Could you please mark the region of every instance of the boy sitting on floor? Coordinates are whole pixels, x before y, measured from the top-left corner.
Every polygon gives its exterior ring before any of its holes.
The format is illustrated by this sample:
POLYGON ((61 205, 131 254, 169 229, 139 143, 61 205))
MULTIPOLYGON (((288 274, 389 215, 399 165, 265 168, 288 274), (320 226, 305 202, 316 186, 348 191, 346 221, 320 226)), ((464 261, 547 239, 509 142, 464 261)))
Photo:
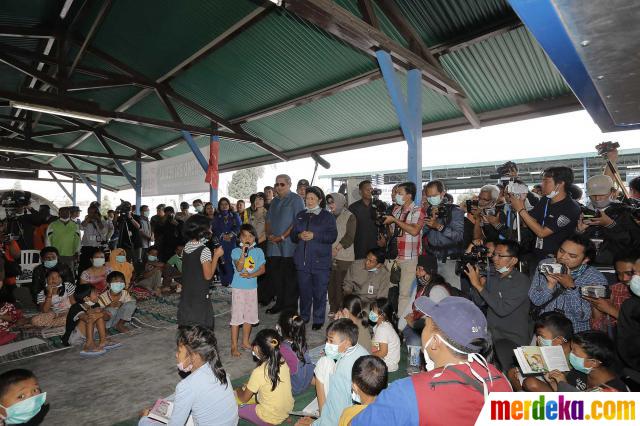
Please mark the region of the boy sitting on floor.
POLYGON ((100 307, 104 308, 106 321, 106 328, 108 329, 113 327, 121 333, 125 333, 130 330, 124 324, 130 322, 133 314, 136 308, 136 300, 129 293, 126 286, 124 274, 118 271, 112 271, 106 278, 108 289, 99 296, 98 301, 100 307))

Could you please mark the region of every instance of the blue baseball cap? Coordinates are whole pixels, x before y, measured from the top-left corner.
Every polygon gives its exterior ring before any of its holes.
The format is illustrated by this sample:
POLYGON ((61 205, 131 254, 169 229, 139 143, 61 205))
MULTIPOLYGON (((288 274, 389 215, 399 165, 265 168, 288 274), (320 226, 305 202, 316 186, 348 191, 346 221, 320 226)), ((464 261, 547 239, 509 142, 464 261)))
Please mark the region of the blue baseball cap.
POLYGON ((486 318, 480 309, 472 302, 466 298, 452 296, 446 297, 437 303, 424 296, 415 299, 414 306, 426 316, 431 318, 438 327, 448 337, 456 343, 461 346, 480 351, 481 347, 471 344, 476 339, 483 339, 490 340, 490 336, 488 331, 486 318))

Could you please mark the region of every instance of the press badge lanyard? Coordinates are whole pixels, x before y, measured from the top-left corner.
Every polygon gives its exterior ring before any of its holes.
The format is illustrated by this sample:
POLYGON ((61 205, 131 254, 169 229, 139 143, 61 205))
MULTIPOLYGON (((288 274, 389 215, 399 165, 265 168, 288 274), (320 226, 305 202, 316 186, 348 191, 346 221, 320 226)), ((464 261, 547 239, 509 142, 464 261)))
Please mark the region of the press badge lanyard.
MULTIPOLYGON (((544 228, 545 222, 547 216, 549 203, 552 201, 549 198, 547 202, 545 205, 543 217, 541 225, 543 229, 544 228)), ((537 237, 536 240, 535 248, 541 250, 542 250, 544 245, 544 241, 542 237, 537 237)))

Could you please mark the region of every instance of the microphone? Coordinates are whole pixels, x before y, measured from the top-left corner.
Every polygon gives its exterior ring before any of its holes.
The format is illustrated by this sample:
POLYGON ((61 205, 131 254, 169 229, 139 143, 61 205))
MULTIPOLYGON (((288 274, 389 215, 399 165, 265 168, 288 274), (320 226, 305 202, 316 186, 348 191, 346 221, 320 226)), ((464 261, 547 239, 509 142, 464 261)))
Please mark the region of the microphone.
POLYGON ((328 169, 331 167, 330 163, 324 159, 318 154, 316 152, 312 152, 311 155, 312 159, 317 163, 323 167, 323 168, 328 169))

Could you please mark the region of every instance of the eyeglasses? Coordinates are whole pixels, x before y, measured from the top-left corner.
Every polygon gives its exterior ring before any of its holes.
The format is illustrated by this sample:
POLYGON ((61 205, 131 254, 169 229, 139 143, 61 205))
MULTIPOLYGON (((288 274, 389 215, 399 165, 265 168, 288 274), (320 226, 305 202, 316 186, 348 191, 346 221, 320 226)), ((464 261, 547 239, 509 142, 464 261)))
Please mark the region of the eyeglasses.
POLYGON ((281 187, 286 186, 286 183, 275 183, 274 186, 276 187, 283 186, 281 187))

